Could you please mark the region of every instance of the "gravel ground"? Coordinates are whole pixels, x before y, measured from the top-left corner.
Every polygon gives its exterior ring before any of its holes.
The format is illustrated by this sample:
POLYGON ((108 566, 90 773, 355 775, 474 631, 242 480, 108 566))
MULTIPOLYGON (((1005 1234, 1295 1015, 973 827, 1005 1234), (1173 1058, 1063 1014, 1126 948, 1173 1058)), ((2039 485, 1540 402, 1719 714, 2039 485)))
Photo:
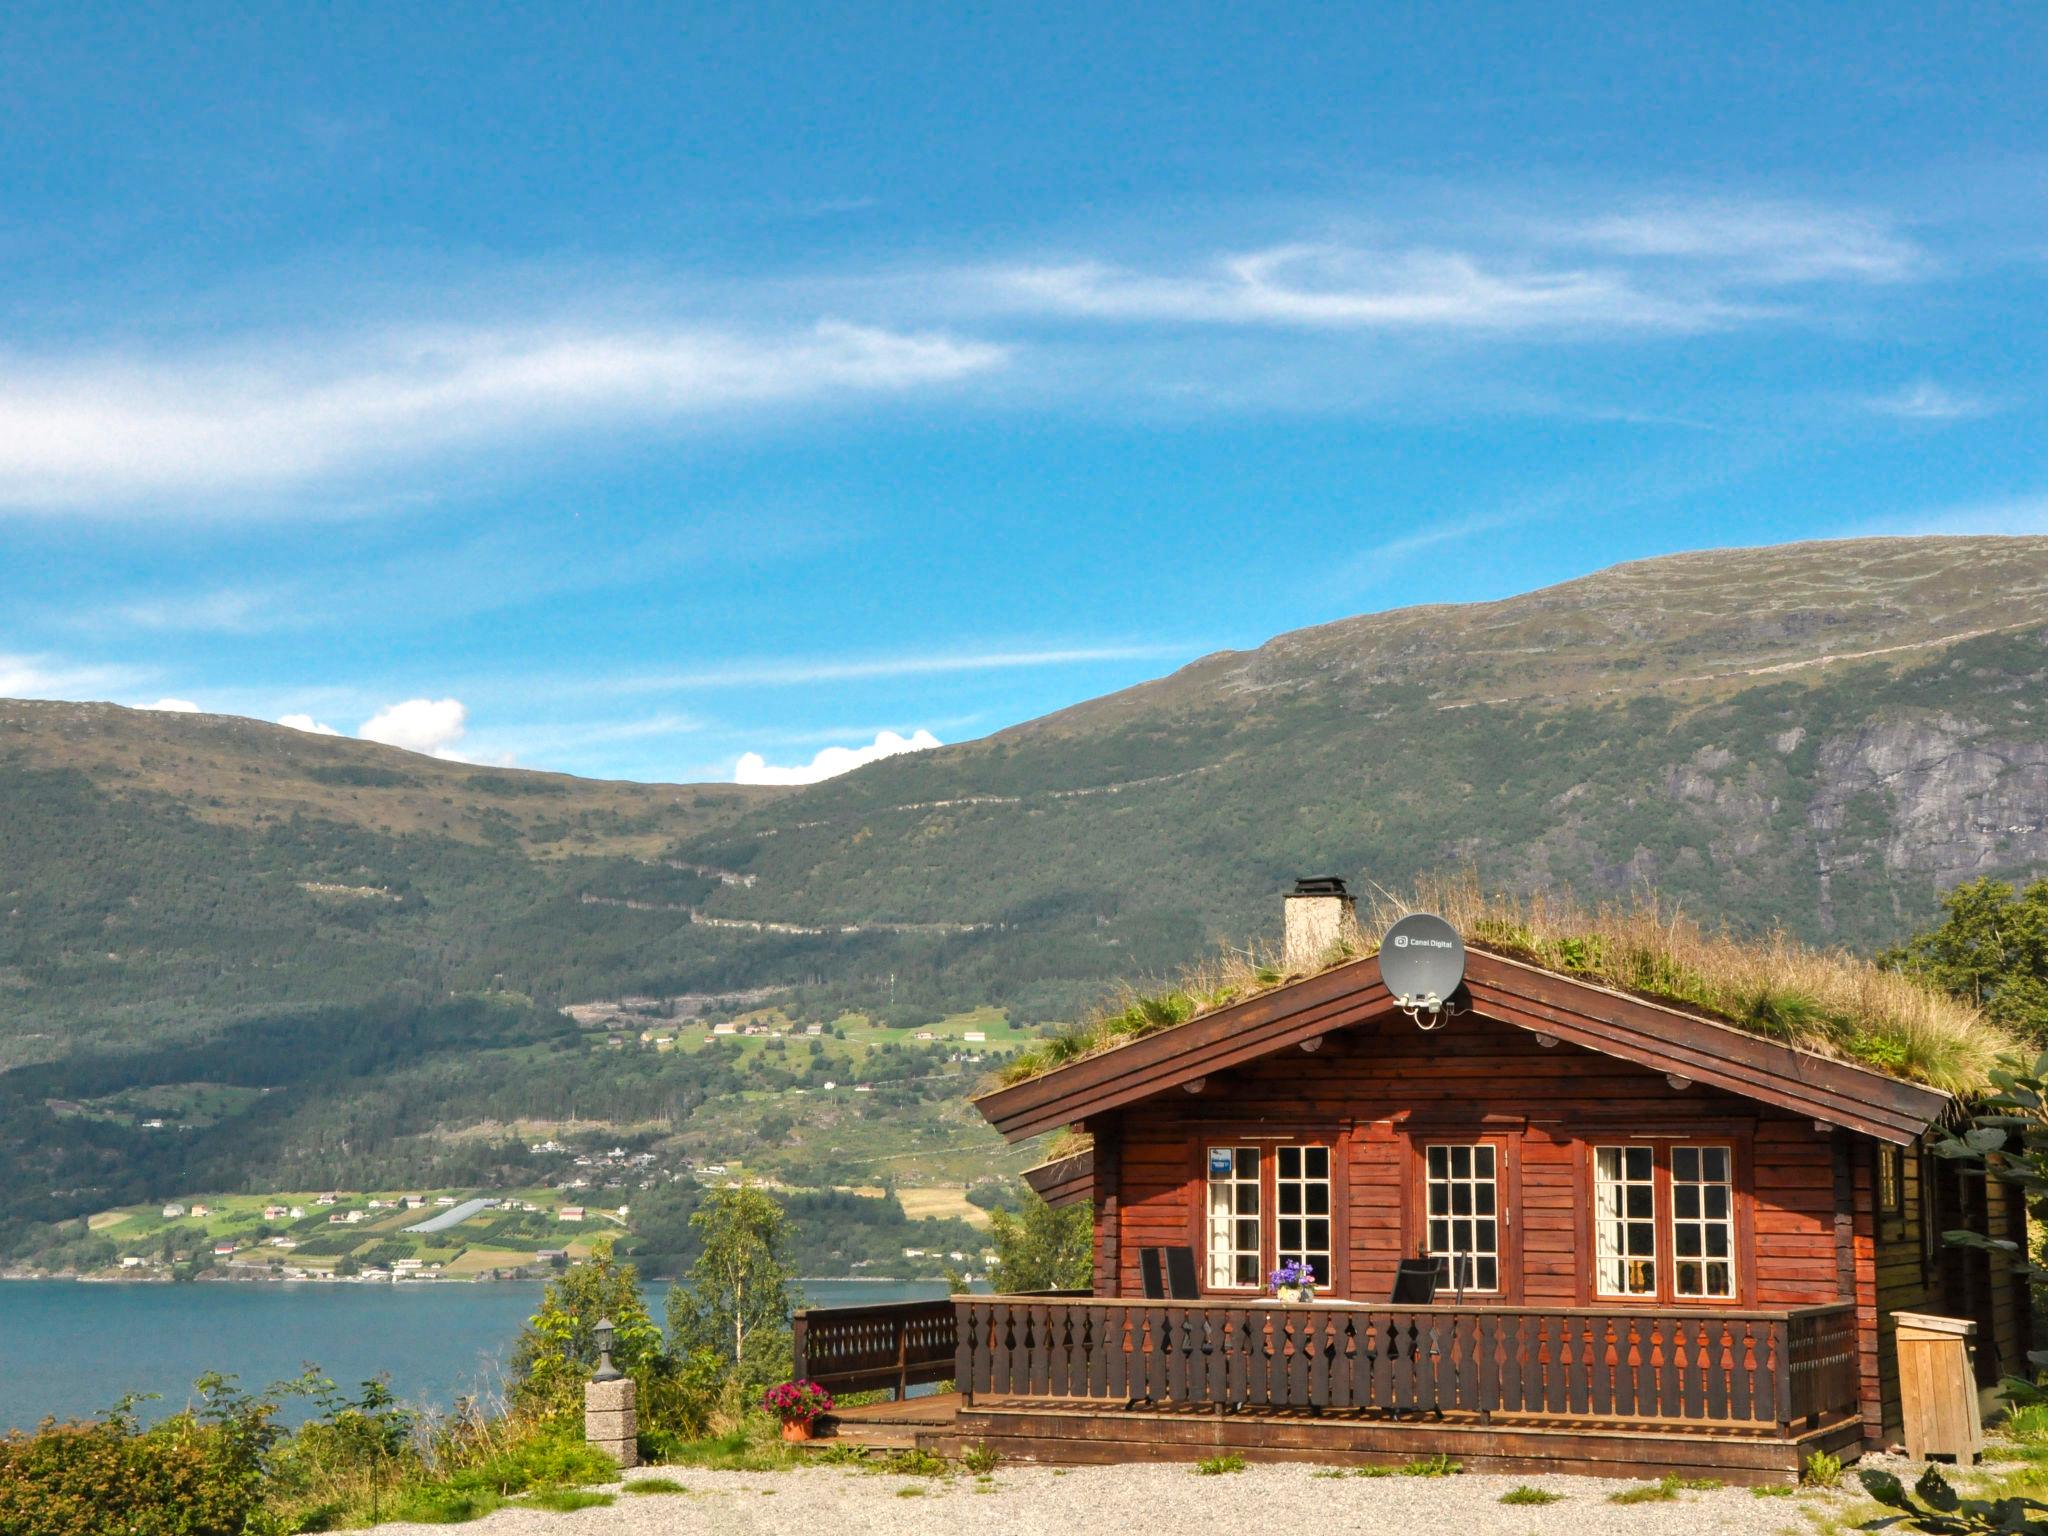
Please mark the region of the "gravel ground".
MULTIPOLYGON (((782 1536, 794 1529, 844 1536, 896 1536, 920 1528, 967 1536, 1176 1536, 1212 1532, 1398 1532, 1402 1536, 1772 1536, 1816 1529, 1805 1515, 1839 1513, 1853 1498, 1804 1490, 1792 1497, 1756 1497, 1748 1487, 1679 1493, 1675 1501, 1616 1506, 1606 1496, 1641 1484, 1569 1476, 1334 1477, 1305 1466, 1255 1466, 1236 1474, 1200 1476, 1184 1463, 1062 1470, 1002 1466, 986 1481, 964 1473, 928 1479, 834 1467, 751 1474, 644 1467, 628 1476, 670 1478, 685 1485, 686 1494, 623 1496, 611 1507, 564 1513, 508 1507, 462 1529, 480 1536, 665 1536, 669 1533, 782 1536), (1548 1505, 1503 1506, 1501 1494, 1524 1485, 1565 1495, 1548 1505)), ((447 1526, 390 1526, 379 1532, 446 1536, 447 1526)))

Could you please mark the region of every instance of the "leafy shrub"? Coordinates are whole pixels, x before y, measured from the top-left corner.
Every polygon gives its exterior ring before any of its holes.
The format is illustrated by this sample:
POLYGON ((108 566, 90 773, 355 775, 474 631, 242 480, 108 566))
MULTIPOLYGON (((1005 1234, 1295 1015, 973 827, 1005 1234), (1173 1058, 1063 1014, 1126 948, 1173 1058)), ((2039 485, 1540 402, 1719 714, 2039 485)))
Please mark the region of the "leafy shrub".
POLYGON ((1843 1463, 1839 1457, 1824 1451, 1816 1450, 1808 1456, 1801 1473, 1801 1481, 1809 1486, 1826 1489, 1832 1489, 1840 1486, 1843 1473, 1843 1463))
POLYGON ((1247 1464, 1243 1456, 1236 1453, 1228 1453, 1201 1459, 1196 1462, 1194 1469, 1197 1475, 1210 1476, 1241 1473, 1245 1470, 1247 1464))
POLYGON ((142 1435, 117 1419, 97 1423, 43 1424, 34 1435, 11 1434, 0 1440, 0 1528, 13 1536, 96 1536, 115 1529, 127 1536, 240 1536, 260 1501, 260 1487, 250 1468, 225 1455, 217 1437, 183 1416, 142 1435))
POLYGON ((1996 1536, 2000 1533, 2036 1532, 2048 1527, 2048 1504, 2021 1494, 1995 1499, 1961 1498, 1932 1465, 1923 1472, 1910 1494, 1890 1472, 1872 1469, 1858 1472, 1865 1491, 1881 1505, 1901 1512, 1907 1527, 1933 1536, 1996 1536))
POLYGON ((963 1447, 961 1461, 964 1468, 977 1476, 992 1473, 1001 1462, 1001 1453, 983 1442, 963 1447))

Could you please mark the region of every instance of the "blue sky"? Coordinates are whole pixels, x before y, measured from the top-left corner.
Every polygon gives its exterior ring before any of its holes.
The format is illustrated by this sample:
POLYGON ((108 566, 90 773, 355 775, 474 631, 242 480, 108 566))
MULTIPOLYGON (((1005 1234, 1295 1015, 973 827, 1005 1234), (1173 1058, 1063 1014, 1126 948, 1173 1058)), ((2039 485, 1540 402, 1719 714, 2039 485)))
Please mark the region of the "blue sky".
POLYGON ((0 16, 0 694, 188 703, 495 761, 610 776, 694 780, 806 770, 825 749, 970 737, 1286 629, 1408 602, 1486 599, 1669 550, 1877 532, 2048 531, 2048 18, 2034 5, 1294 7, 1201 6, 38 6, 0 16))

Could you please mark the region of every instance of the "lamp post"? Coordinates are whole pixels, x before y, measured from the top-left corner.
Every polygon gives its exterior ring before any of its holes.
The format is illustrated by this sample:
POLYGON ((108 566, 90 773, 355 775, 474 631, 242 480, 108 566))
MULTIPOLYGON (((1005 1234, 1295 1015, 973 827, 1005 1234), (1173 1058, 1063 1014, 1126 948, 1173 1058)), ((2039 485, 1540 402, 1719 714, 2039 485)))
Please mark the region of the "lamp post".
POLYGON ((595 1326, 594 1332, 599 1354, 599 1360, 593 1379, 602 1382, 619 1380, 622 1376, 613 1363, 610 1355, 614 1334, 614 1327, 609 1317, 601 1319, 595 1326))
POLYGON ((610 1356, 615 1334, 613 1323, 607 1316, 594 1325, 593 1336, 600 1355, 594 1377, 584 1385, 585 1440, 605 1453, 622 1468, 637 1465, 637 1407, 635 1382, 617 1369, 610 1356))

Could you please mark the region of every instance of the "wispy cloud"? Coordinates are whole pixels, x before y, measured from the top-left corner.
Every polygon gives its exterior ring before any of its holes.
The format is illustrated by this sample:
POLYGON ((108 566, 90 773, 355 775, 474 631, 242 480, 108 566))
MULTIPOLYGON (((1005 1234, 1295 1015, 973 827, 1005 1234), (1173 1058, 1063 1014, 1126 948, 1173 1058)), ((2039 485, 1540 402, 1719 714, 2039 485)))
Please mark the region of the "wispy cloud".
POLYGON ((1148 272, 1091 261, 1003 267, 985 274, 989 293, 1016 308, 1103 320, 1359 330, 1526 331, 1592 328, 1688 332, 1730 322, 1757 312, 1715 295, 1663 295, 1644 288, 1624 272, 1587 267, 1510 264, 1455 250, 1386 250, 1337 245, 1288 245, 1212 258, 1187 271, 1148 272))
POLYGON ((52 508, 291 484, 384 464, 404 456, 599 425, 684 422, 739 408, 908 390, 956 381, 999 367, 1007 354, 998 345, 939 334, 825 322, 805 330, 753 334, 702 328, 580 329, 474 328, 387 333, 356 345, 318 337, 273 338, 239 352, 69 358, 0 357, 0 504, 52 508))
POLYGON ((1275 244, 1136 265, 1092 257, 994 265, 970 276, 984 299, 1003 310, 1103 321, 1361 331, 1525 334, 1558 333, 1694 332, 1795 315, 1798 307, 1785 291, 1801 285, 1895 283, 1923 275, 1931 266, 1921 249, 1882 214, 1767 201, 1709 200, 1644 204, 1564 222, 1474 217, 1463 228, 1405 240, 1394 234, 1275 244))
POLYGON ((809 684, 1075 665, 1114 661, 1178 658, 1192 654, 1188 645, 1134 644, 998 651, 975 651, 850 660, 819 658, 743 662, 692 671, 649 674, 575 685, 579 692, 631 694, 744 687, 800 686, 809 684))
POLYGON ((1900 282, 1925 274, 1931 263, 1923 250, 1882 213, 1773 201, 1714 199, 1654 203, 1560 227, 1558 238, 1630 257, 1718 266, 1727 276, 1758 285, 1800 284, 1836 280, 1875 283, 1900 282))
POLYGON ((1920 380, 1890 394, 1868 398, 1862 403, 1872 412, 1905 420, 1939 422, 1972 418, 1989 414, 1989 403, 1977 398, 1953 392, 1931 381, 1920 380))
POLYGON ((0 697, 46 699, 108 698, 133 686, 142 675, 137 668, 114 665, 79 664, 45 653, 0 653, 0 697))
POLYGON ((84 622, 96 627, 110 625, 150 631, 249 634, 271 628, 284 621, 277 594, 240 589, 220 589, 196 594, 170 595, 121 604, 103 613, 86 616, 84 622))

